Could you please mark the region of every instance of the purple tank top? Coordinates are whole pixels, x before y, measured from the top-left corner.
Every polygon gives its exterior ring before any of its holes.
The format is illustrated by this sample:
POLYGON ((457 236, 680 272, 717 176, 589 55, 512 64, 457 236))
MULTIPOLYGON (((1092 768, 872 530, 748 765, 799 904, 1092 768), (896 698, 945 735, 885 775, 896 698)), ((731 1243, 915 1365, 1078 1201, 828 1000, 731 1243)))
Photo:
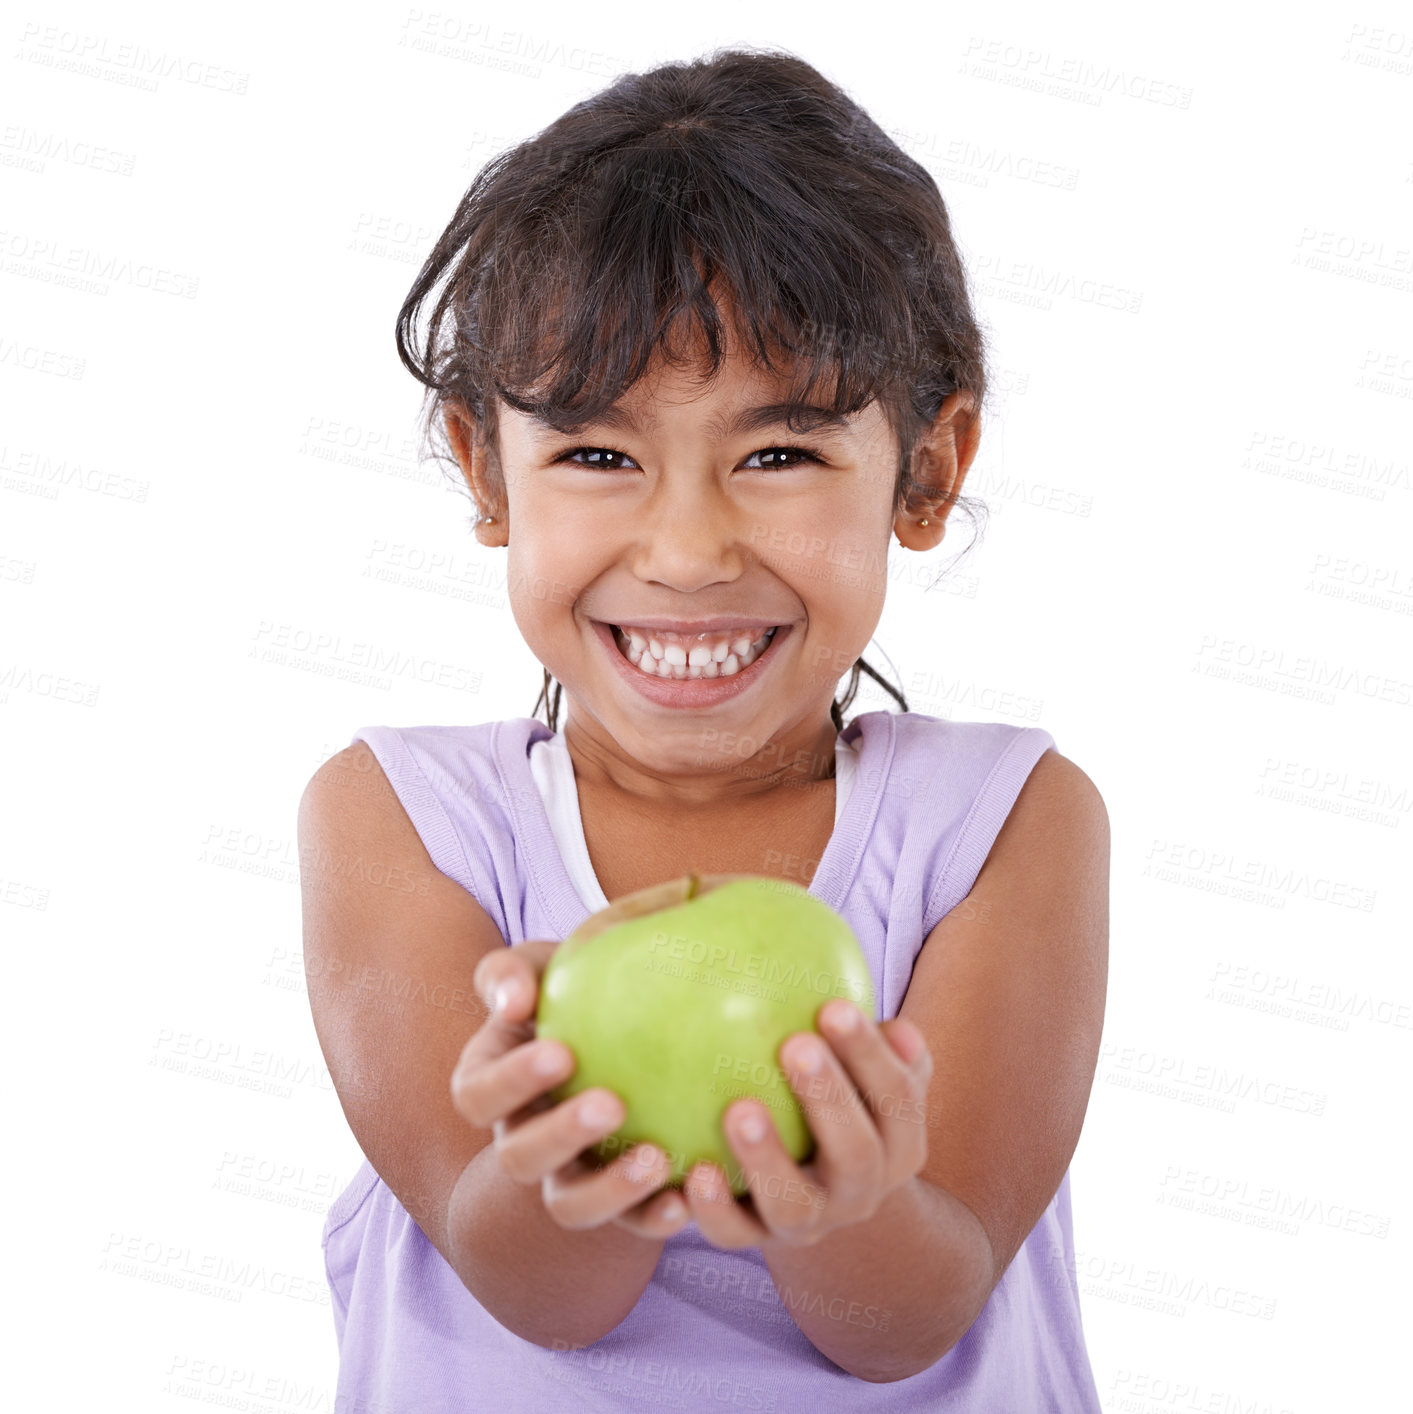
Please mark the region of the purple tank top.
MULTIPOLYGON (((653 1278, 628 1316, 604 1338, 580 1350, 552 1351, 512 1334, 483 1309, 366 1161, 329 1211, 322 1240, 340 1357, 337 1414, 450 1414, 476 1410, 531 1414, 562 1410, 737 1409, 857 1414, 861 1411, 965 1411, 970 1414, 1101 1414, 1082 1329, 1073 1245, 1068 1173, 965 1337, 933 1367, 895 1383, 867 1383, 834 1365, 797 1329, 758 1249, 718 1251, 691 1226, 666 1241, 653 1278)), ((842 733, 858 750, 854 785, 810 884, 810 891, 849 920, 872 970, 879 1021, 897 1016, 919 949, 936 924, 968 894, 1030 770, 1054 740, 1044 729, 881 711, 862 713, 842 733)), ((530 747, 552 733, 538 718, 518 718, 469 726, 367 727, 354 734, 373 750, 436 867, 472 894, 510 943, 566 937, 587 915, 563 862, 529 764, 530 747)), ((881 1319, 865 1306, 848 1319, 881 1319)))

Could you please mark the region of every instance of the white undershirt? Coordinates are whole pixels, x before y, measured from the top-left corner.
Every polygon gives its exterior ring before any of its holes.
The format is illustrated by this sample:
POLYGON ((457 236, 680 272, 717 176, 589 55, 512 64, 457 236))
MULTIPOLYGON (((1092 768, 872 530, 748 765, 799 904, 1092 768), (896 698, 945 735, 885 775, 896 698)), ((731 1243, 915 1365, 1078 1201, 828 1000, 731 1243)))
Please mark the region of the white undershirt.
MULTIPOLYGON (((567 871, 584 906, 592 913, 609 906, 593 870, 584 835, 572 760, 561 732, 533 743, 529 755, 530 770, 545 805, 549 821, 567 871)), ((834 819, 836 828, 854 783, 857 749, 853 743, 845 743, 835 735, 836 785, 834 819)))

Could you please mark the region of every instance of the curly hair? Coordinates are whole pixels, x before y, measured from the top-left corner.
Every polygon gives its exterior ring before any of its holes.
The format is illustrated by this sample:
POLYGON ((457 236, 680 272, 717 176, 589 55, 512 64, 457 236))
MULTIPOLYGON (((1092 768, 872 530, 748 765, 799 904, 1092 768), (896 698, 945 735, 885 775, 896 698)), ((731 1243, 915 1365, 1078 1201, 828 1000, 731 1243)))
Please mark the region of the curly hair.
MULTIPOLYGON (((398 314, 396 337, 402 363, 427 387, 426 434, 433 454, 455 467, 443 424, 449 406, 470 414, 492 488, 505 490, 496 430, 498 401, 567 430, 593 421, 639 379, 658 354, 672 362, 678 317, 696 326, 714 374, 723 359, 721 317, 713 289, 725 285, 737 333, 767 367, 783 352, 801 389, 799 398, 848 415, 878 400, 898 441, 897 510, 923 489, 910 477, 916 446, 949 394, 963 388, 973 395, 968 417, 979 417, 986 392, 985 350, 944 201, 930 173, 902 150, 846 93, 802 59, 777 49, 736 47, 622 76, 480 170, 420 271, 398 314)), ((906 699, 859 657, 831 714, 838 731, 864 672, 908 710, 906 699)), ((539 700, 557 727, 561 687, 547 671, 539 700)), ((974 518, 979 502, 953 495, 974 518)))

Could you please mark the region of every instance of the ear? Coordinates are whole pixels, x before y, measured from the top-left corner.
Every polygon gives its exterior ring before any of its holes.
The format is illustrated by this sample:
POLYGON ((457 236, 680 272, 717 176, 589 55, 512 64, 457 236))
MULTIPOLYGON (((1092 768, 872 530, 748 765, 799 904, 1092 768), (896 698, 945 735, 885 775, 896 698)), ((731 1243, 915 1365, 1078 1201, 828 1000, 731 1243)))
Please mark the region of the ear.
POLYGON ((893 525, 900 543, 907 548, 924 552, 937 547, 945 533, 945 522, 979 447, 981 427, 974 394, 960 389, 945 398, 931 427, 923 436, 914 454, 912 476, 914 483, 893 525))
POLYGON ((489 547, 504 547, 508 542, 508 510, 505 499, 488 474, 486 449, 478 439, 475 419, 462 403, 451 401, 445 407, 444 423, 451 449, 471 492, 481 518, 475 523, 474 532, 479 544, 489 547))

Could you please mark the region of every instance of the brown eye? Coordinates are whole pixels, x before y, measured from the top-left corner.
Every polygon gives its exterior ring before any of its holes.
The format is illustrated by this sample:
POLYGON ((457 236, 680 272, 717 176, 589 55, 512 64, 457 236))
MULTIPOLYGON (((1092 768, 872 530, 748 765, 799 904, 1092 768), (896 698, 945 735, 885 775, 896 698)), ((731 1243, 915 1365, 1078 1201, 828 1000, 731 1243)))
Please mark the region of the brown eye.
MULTIPOLYGON (((819 464, 820 458, 809 450, 797 447, 768 447, 751 454, 744 465, 748 469, 775 470, 789 470, 805 464, 819 464), (757 458, 763 459, 757 467, 750 464, 757 458)), ((607 448, 585 446, 570 449, 560 454, 555 461, 606 470, 619 470, 636 465, 626 454, 607 448)))
POLYGON ((608 470, 625 469, 611 459, 620 459, 631 462, 625 454, 610 449, 593 447, 578 447, 570 450, 560 455, 556 460, 562 462, 608 470), (573 460, 582 455, 586 457, 584 461, 573 460))
POLYGON ((759 469, 770 470, 792 469, 804 462, 818 463, 819 457, 805 449, 794 447, 773 447, 764 449, 752 454, 752 458, 770 459, 764 461, 759 469), (800 458, 804 461, 787 461, 786 458, 800 458))

